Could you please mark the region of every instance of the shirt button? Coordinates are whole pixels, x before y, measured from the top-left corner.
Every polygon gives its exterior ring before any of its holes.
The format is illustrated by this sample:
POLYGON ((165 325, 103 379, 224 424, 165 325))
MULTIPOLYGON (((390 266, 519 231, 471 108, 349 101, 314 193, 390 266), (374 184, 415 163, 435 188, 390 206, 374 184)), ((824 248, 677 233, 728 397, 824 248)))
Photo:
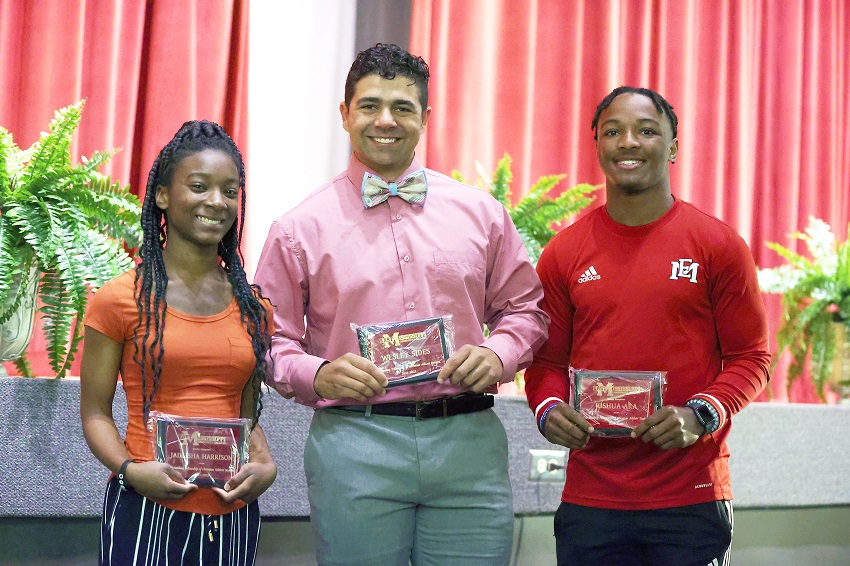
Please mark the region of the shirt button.
POLYGON ((415 303, 410 303, 409 305, 409 309, 411 309, 411 310, 415 308, 415 303))
POLYGON ((410 257, 409 255, 405 255, 403 259, 405 262, 409 262, 410 261, 410 257))
POLYGON ((396 220, 401 220, 402 216, 399 214, 396 215, 396 220))

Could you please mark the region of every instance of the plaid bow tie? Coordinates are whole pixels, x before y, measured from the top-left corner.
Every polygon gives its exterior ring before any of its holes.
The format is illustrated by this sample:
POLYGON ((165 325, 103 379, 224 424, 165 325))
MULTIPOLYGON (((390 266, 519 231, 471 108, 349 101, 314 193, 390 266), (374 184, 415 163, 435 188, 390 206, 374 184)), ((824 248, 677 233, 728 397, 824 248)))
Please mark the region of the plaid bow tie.
POLYGON ((365 173, 361 188, 362 200, 365 207, 370 208, 384 202, 390 196, 397 196, 412 204, 423 206, 427 191, 427 181, 424 170, 419 170, 406 177, 397 183, 393 182, 388 184, 381 178, 368 172, 365 173))

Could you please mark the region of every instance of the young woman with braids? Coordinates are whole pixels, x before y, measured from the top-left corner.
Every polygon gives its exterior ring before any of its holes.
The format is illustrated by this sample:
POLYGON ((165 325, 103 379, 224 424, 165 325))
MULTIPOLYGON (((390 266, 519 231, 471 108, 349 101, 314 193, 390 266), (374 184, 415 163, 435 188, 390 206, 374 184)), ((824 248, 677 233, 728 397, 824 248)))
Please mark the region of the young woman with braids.
POLYGON ((100 564, 254 564, 261 515, 256 500, 273 482, 277 473, 262 430, 257 424, 262 407, 260 386, 269 372, 266 359, 273 324, 268 303, 257 288, 247 282, 239 249, 244 218, 245 182, 242 156, 230 136, 218 125, 205 121, 186 122, 159 154, 150 171, 142 213, 143 239, 140 265, 106 284, 96 293, 88 309, 81 372, 81 415, 84 434, 92 452, 113 474, 106 489, 101 528, 100 564), (185 417, 252 418, 254 428, 250 437, 249 460, 221 489, 200 487, 187 481, 170 465, 155 461, 146 425, 151 410, 185 417), (128 418, 126 437, 123 441, 112 417, 112 404, 119 372, 127 398, 128 418))

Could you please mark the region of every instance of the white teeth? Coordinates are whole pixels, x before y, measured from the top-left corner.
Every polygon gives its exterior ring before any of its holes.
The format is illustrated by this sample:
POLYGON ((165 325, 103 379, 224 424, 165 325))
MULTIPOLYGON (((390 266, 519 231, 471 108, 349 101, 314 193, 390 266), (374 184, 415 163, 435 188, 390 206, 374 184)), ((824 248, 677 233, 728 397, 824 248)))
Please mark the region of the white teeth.
POLYGON ((622 165, 636 165, 640 163, 641 163, 641 161, 635 160, 628 160, 626 161, 619 161, 618 163, 622 165))
POLYGON ((377 142, 383 144, 387 144, 395 142, 397 140, 394 138, 380 138, 374 137, 376 138, 372 138, 377 142))
POLYGON ((211 225, 217 225, 222 223, 222 221, 220 220, 215 220, 208 218, 200 216, 196 216, 196 218, 200 220, 203 223, 211 225))

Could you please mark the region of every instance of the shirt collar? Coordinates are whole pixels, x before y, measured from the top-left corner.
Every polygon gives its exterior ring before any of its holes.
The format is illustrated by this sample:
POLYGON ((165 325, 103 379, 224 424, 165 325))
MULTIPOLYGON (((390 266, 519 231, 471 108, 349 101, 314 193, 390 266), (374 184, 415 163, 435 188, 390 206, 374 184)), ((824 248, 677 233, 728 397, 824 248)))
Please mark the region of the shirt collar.
MULTIPOLYGON (((358 192, 358 198, 364 175, 367 172, 379 176, 375 171, 365 165, 352 153, 350 159, 346 175, 358 192)), ((416 155, 414 154, 413 160, 407 169, 400 175, 398 179, 384 179, 385 182, 397 181, 416 171, 423 169, 423 168, 416 155)))

